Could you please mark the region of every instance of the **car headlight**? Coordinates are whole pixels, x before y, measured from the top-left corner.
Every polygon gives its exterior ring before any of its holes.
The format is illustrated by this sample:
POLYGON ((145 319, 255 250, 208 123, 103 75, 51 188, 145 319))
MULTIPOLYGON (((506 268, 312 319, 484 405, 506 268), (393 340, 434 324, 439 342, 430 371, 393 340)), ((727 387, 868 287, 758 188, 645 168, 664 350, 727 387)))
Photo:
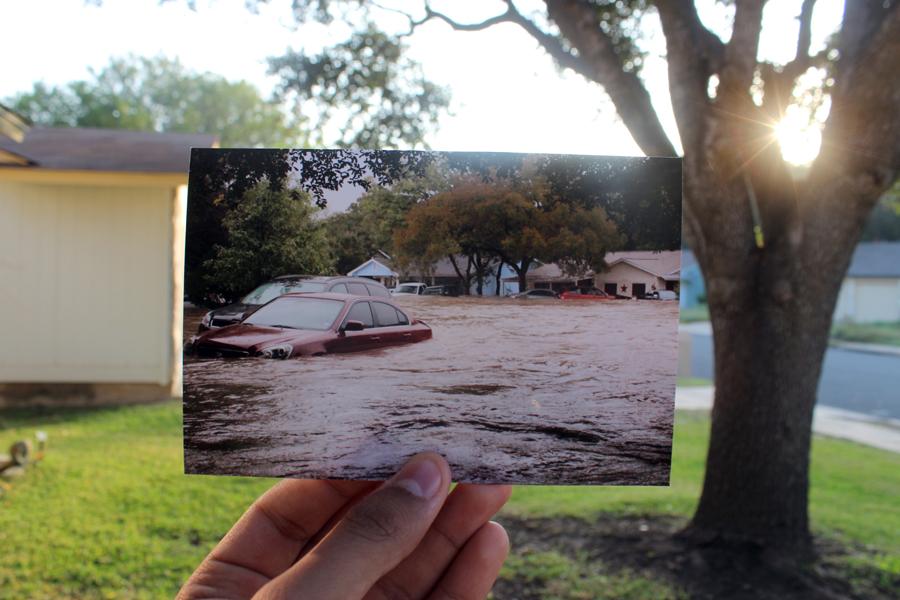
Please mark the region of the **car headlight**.
POLYGON ((212 311, 208 311, 202 318, 201 321, 201 325, 206 326, 204 327, 209 327, 212 319, 212 311))
POLYGON ((291 356, 293 349, 292 345, 288 344, 281 344, 279 345, 269 346, 260 351, 261 356, 265 358, 280 359, 286 359, 291 356))

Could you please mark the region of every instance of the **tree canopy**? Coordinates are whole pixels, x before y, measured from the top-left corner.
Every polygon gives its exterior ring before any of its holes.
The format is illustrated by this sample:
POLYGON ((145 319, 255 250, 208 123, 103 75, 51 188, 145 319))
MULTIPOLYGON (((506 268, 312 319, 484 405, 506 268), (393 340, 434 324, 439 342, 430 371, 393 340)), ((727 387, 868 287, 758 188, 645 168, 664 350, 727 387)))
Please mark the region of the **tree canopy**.
POLYGON ((279 101, 264 98, 254 86, 244 81, 231 82, 216 74, 192 72, 179 61, 163 57, 149 58, 132 56, 114 59, 104 68, 91 72, 91 78, 55 86, 36 81, 31 91, 19 93, 10 99, 10 106, 39 125, 47 126, 112 128, 164 132, 203 133, 218 135, 222 146, 254 147, 259 146, 294 146, 307 144, 307 135, 298 117, 285 110, 279 101))
POLYGON ((226 233, 224 243, 213 246, 213 256, 203 264, 202 275, 210 287, 229 300, 234 300, 256 286, 276 276, 292 273, 324 273, 330 271, 333 263, 324 229, 315 216, 318 209, 312 204, 308 195, 272 186, 264 180, 244 192, 240 202, 222 218, 222 225, 226 233))
POLYGON ((590 269, 600 272, 605 266, 604 257, 608 252, 620 249, 624 241, 615 224, 600 207, 584 207, 564 198, 554 197, 547 182, 539 179, 527 182, 503 180, 488 182, 470 178, 453 181, 449 189, 433 196, 414 206, 407 215, 406 226, 395 233, 395 245, 400 255, 400 262, 422 267, 447 257, 463 281, 466 293, 475 279, 479 290, 490 269, 506 263, 518 274, 520 289, 526 289, 526 274, 535 262, 556 262, 572 274, 583 273, 590 269), (459 265, 460 257, 466 264, 459 265))

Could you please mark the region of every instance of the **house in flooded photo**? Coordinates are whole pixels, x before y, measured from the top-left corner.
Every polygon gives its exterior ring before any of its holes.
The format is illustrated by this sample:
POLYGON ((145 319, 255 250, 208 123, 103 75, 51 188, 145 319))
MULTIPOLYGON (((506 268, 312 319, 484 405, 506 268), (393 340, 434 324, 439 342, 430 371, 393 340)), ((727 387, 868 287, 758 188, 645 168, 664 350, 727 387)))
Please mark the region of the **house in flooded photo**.
POLYGON ((392 267, 391 257, 383 252, 379 251, 377 255, 372 257, 368 260, 347 273, 347 276, 356 277, 363 277, 375 280, 381 283, 389 289, 397 285, 400 281, 400 276, 392 267))
MULTIPOLYGON (((608 268, 599 274, 590 270, 574 274, 566 273, 558 264, 552 263, 543 264, 529 272, 526 277, 528 288, 549 289, 560 292, 568 290, 593 287, 601 289, 611 295, 642 298, 651 293, 663 290, 679 292, 681 251, 631 251, 608 253, 605 259, 608 268)), ((516 280, 515 276, 504 280, 516 280)))
MULTIPOLYGON (((424 267, 414 265, 398 266, 385 252, 380 252, 346 274, 350 276, 367 277, 383 282, 387 287, 404 282, 418 282, 433 286, 450 286, 463 293, 464 281, 467 274, 470 280, 469 292, 473 295, 479 294, 479 283, 473 267, 465 256, 455 256, 453 262, 448 256, 424 267)), ((495 261, 489 265, 480 282, 481 296, 506 296, 518 293, 518 280, 513 269, 507 265, 501 265, 495 261)))
POLYGON ((608 268, 594 277, 594 286, 608 293, 641 298, 649 293, 664 290, 679 292, 681 250, 656 252, 650 251, 631 251, 610 253, 604 258, 608 268))

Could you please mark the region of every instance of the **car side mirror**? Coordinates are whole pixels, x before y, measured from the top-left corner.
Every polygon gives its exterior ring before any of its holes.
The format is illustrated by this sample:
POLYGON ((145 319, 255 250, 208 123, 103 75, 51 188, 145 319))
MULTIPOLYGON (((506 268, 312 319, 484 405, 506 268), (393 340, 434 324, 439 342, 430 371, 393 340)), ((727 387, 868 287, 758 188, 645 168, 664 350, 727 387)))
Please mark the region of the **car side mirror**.
POLYGON ((365 329, 365 325, 361 322, 356 320, 348 320, 342 328, 342 331, 361 331, 365 329))

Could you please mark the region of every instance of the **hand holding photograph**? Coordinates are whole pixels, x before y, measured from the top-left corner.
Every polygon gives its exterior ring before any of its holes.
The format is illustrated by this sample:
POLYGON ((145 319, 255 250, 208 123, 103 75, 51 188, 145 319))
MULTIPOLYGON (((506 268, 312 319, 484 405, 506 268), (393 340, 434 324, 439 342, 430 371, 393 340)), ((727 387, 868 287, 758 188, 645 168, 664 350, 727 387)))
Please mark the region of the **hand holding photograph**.
POLYGON ((191 473, 341 479, 385 479, 413 454, 431 450, 446 456, 457 481, 488 483, 666 485, 669 479, 676 372, 681 232, 681 159, 410 151, 194 149, 192 153, 186 235, 184 397, 185 471, 191 473))

